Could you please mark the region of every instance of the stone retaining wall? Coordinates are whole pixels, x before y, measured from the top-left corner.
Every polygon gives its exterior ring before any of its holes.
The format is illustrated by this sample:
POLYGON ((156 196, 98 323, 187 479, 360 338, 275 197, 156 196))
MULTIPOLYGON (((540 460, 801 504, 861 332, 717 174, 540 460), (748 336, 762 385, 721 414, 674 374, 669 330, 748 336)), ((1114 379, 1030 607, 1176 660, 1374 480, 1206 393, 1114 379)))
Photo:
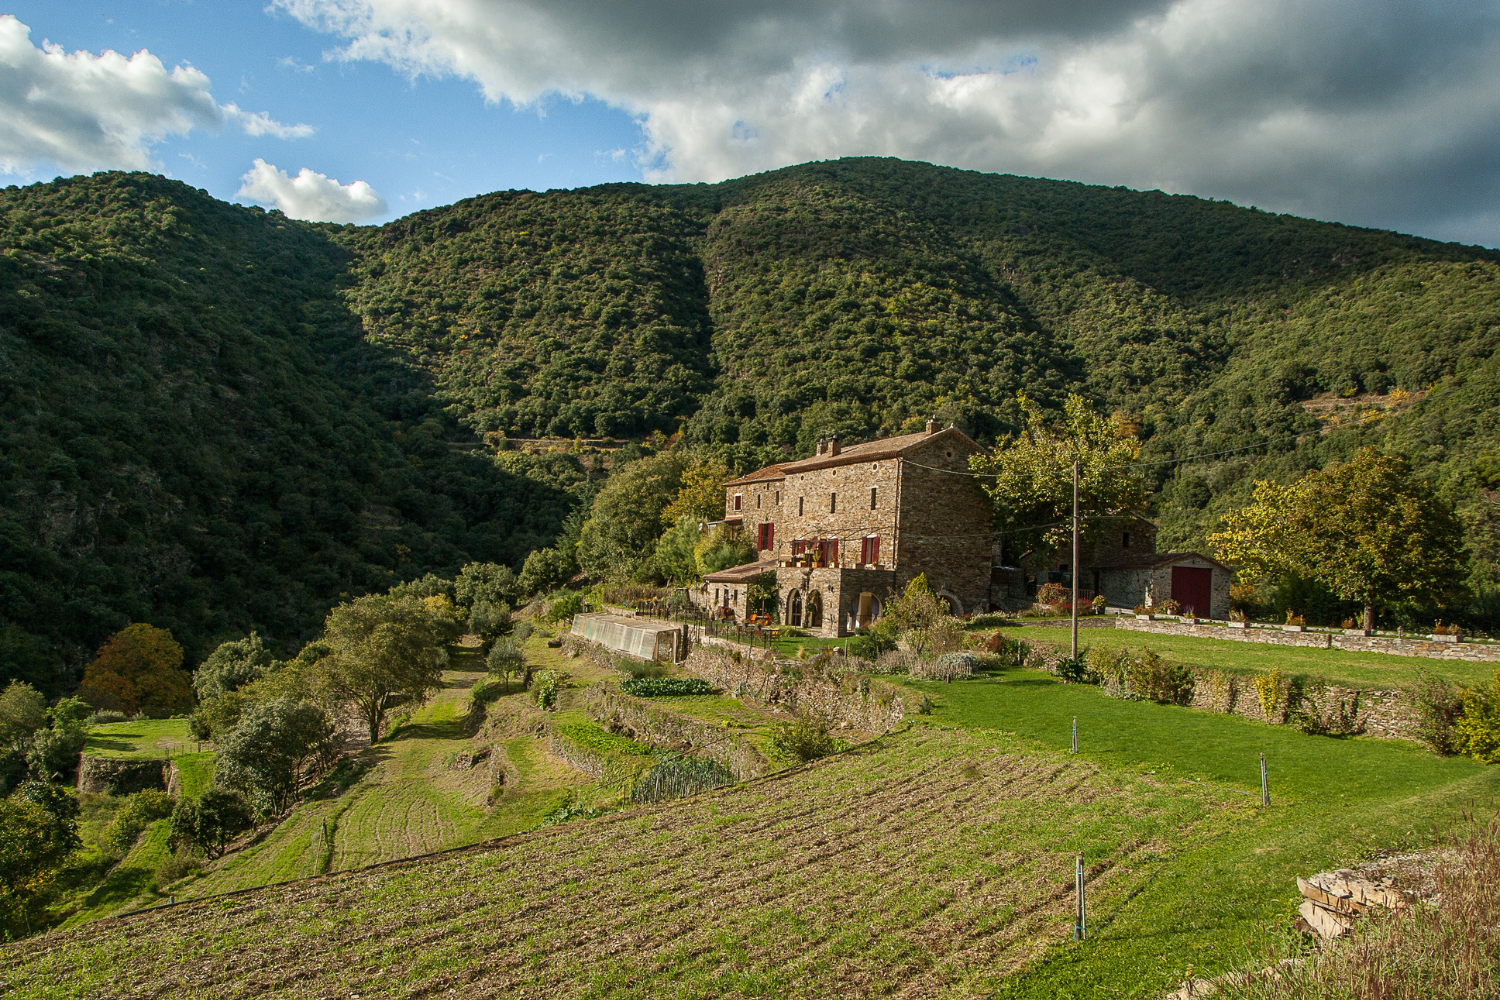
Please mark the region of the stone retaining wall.
MULTIPOLYGON (((1419 719, 1411 694, 1398 690, 1375 690, 1355 689, 1337 685, 1304 682, 1300 692, 1300 707, 1314 711, 1323 706, 1335 706, 1342 702, 1352 707, 1357 696, 1359 729, 1366 735, 1383 738, 1417 739, 1419 719)), ((1289 704, 1291 676, 1282 683, 1278 698, 1269 715, 1264 711, 1249 675, 1189 666, 1194 678, 1193 692, 1189 707, 1225 714, 1231 714, 1274 725, 1287 724, 1290 710, 1299 706, 1289 704)))
POLYGON ((1333 649, 1482 662, 1500 662, 1500 644, 1444 641, 1386 636, 1363 636, 1316 631, 1290 632, 1271 627, 1237 629, 1220 624, 1189 625, 1181 622, 1149 621, 1119 615, 1113 620, 1116 628, 1152 633, 1182 635, 1231 641, 1252 642, 1315 648, 1333 649))
POLYGON ((720 762, 740 781, 766 774, 772 768, 763 755, 745 740, 722 727, 717 727, 652 704, 648 700, 627 695, 608 686, 598 685, 584 692, 583 709, 606 729, 651 746, 710 757, 720 762))
POLYGON ((748 648, 737 647, 727 652, 712 639, 692 649, 683 665, 686 669, 735 697, 751 699, 763 705, 813 713, 827 720, 830 726, 878 733, 897 725, 905 717, 904 691, 889 683, 866 675, 852 674, 839 680, 805 675, 810 666, 804 661, 755 662, 746 654, 736 660, 732 653, 748 648))
POLYGON ((114 795, 130 794, 148 789, 167 790, 170 762, 160 758, 105 758, 85 755, 80 758, 77 788, 80 793, 102 793, 114 795))

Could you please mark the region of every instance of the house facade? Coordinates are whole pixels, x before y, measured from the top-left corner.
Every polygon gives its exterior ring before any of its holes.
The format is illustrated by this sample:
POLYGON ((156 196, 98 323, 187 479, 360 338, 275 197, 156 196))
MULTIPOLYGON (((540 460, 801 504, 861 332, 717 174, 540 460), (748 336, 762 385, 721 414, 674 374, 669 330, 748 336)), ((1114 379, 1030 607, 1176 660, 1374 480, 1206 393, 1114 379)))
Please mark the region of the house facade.
POLYGON ((872 624, 892 594, 900 594, 914 577, 924 574, 932 588, 958 614, 989 610, 991 597, 992 504, 969 472, 969 458, 984 450, 955 427, 940 428, 931 420, 922 432, 842 448, 837 438, 819 443, 817 454, 805 459, 768 466, 725 484, 725 522, 736 523, 758 551, 757 562, 707 575, 698 596, 704 604, 744 620, 751 579, 774 572, 781 622, 819 634, 839 637, 872 624))

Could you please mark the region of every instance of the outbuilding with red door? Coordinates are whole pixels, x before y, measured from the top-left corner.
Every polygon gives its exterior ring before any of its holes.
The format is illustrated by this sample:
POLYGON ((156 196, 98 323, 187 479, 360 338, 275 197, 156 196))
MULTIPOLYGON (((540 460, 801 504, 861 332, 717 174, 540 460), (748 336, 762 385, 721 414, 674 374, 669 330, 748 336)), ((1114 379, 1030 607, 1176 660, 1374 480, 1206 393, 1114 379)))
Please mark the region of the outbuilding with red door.
POLYGON ((1111 606, 1130 608, 1143 605, 1149 608, 1160 608, 1168 599, 1176 601, 1183 614, 1193 613, 1202 618, 1226 619, 1230 608, 1230 587, 1235 574, 1226 566, 1197 552, 1118 554, 1090 567, 1097 592, 1103 593, 1111 606))

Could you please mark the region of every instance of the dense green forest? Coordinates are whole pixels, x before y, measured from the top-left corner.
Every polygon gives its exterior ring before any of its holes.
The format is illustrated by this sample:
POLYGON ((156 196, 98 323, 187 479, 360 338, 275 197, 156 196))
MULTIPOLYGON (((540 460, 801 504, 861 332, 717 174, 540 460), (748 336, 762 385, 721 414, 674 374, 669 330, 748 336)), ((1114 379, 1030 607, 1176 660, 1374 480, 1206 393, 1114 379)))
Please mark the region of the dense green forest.
POLYGON ((1073 390, 1139 428, 1147 462, 1229 451, 1201 461, 1150 466, 1162 546, 1200 548, 1222 511, 1246 500, 1255 477, 1288 479, 1370 443, 1402 452, 1457 506, 1469 529, 1472 578, 1484 617, 1500 582, 1500 369, 1500 253, 1267 213, 1195 198, 962 171, 887 159, 853 159, 795 167, 714 185, 610 185, 574 191, 494 193, 373 227, 313 225, 218 201, 182 184, 146 174, 101 174, 0 191, 0 655, 5 671, 58 693, 71 685, 94 646, 128 620, 170 628, 196 664, 218 641, 256 629, 290 650, 339 598, 480 558, 519 566, 528 551, 550 543, 593 487, 573 455, 526 456, 506 439, 666 436, 738 470, 809 451, 823 433, 854 441, 913 428, 932 412, 988 443, 1019 427, 1018 390, 1054 408, 1073 390))

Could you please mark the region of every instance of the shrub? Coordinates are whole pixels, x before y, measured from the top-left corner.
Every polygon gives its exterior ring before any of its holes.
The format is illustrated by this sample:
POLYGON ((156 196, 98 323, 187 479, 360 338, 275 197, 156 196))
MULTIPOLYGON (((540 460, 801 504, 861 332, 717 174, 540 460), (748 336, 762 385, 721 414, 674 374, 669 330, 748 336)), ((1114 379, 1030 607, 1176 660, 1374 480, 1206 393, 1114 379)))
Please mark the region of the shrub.
POLYGON ((275 813, 283 812, 297 797, 303 780, 318 764, 329 764, 336 750, 334 723, 322 708, 309 702, 283 697, 251 707, 220 743, 215 778, 217 784, 266 798, 275 813))
POLYGON ((1277 667, 1269 671, 1256 674, 1252 679, 1252 685, 1264 718, 1269 722, 1279 722, 1285 720, 1285 706, 1278 714, 1278 705, 1282 703, 1284 678, 1283 672, 1277 667))
POLYGON ((504 604, 495 604, 485 600, 475 602, 468 616, 468 626, 471 633, 479 638, 485 646, 490 646, 511 628, 511 614, 509 606, 504 604))
POLYGON ((1284 624, 1291 626, 1305 626, 1305 616, 1297 615, 1291 608, 1287 608, 1285 615, 1285 620, 1284 624))
POLYGON ((1227 714, 1233 712, 1239 694, 1238 679, 1236 675, 1222 670, 1215 669, 1209 673, 1206 679, 1209 689, 1210 710, 1227 714))
POLYGON ((161 862, 156 871, 153 884, 158 893, 171 884, 202 870, 203 862, 191 849, 180 848, 161 862))
POLYGON ((1112 696, 1129 700, 1151 700, 1166 704, 1188 704, 1191 700, 1195 684, 1191 671, 1183 666, 1163 661, 1159 655, 1148 648, 1143 648, 1138 656, 1123 650, 1113 653, 1101 650, 1089 656, 1089 668, 1100 676, 1103 690, 1112 696))
POLYGON ((477 708, 488 706, 506 693, 509 686, 507 682, 491 677, 486 677, 474 684, 470 691, 470 698, 471 706, 477 708))
POLYGON ((129 851, 144 830, 154 821, 166 818, 174 812, 174 801, 166 792, 158 790, 145 790, 129 796, 117 809, 104 834, 104 842, 109 849, 118 855, 123 855, 129 851))
POLYGON ((899 650, 891 650, 878 655, 874 662, 873 672, 879 674, 907 674, 915 660, 909 653, 899 650))
POLYGON ((583 596, 581 592, 567 592, 550 601, 546 611, 541 617, 544 621, 555 623, 568 621, 582 610, 583 596))
POLYGON ((517 643, 523 643, 533 635, 534 631, 534 627, 531 622, 525 621, 515 623, 511 632, 511 638, 517 643))
POLYGON ((1013 667, 1025 667, 1032 657, 1032 647, 1027 641, 1009 638, 996 631, 985 643, 984 649, 998 658, 1002 666, 1013 667))
POLYGON ((794 719, 779 721, 773 725, 767 746, 774 756, 786 762, 796 764, 806 763, 829 755, 842 748, 842 742, 831 735, 825 720, 803 713, 794 719))
POLYGON ((1417 734, 1419 739, 1437 753, 1449 755, 1461 752, 1454 724, 1464 716, 1464 699, 1448 681, 1434 675, 1425 668, 1417 668, 1413 695, 1418 717, 1417 734))
POLYGON ((926 679, 943 681, 950 683, 956 679, 966 679, 971 676, 978 664, 977 658, 969 653, 946 653, 933 660, 916 660, 910 664, 908 672, 911 676, 926 679))
POLYGON ((230 841, 253 824, 250 806, 238 792, 213 789, 196 799, 181 799, 171 814, 171 833, 169 844, 175 851, 185 845, 199 849, 211 859, 221 856, 230 841))
POLYGON ((1489 690, 1464 690, 1462 697, 1463 715, 1453 723, 1454 743, 1458 751, 1488 763, 1500 762, 1500 670, 1495 670, 1489 690))
POLYGON ((1056 666, 1056 673, 1063 680, 1070 683, 1099 684, 1102 680, 1102 674, 1094 669, 1089 665, 1088 650, 1084 648, 1076 658, 1071 656, 1059 660, 1056 666))
POLYGON ((640 677, 624 681, 621 686, 625 693, 640 697, 670 697, 708 695, 715 693, 715 689, 708 681, 698 678, 640 677))
POLYGON ((897 648, 896 639, 885 631, 871 630, 865 634, 856 636, 850 639, 847 648, 849 655, 872 661, 876 660, 880 656, 897 648))
POLYGON ((1069 589, 1060 583, 1049 582, 1042 585, 1038 590, 1036 596, 1036 603, 1049 606, 1067 602, 1071 595, 1069 589))
POLYGON ((1096 614, 1103 614, 1108 605, 1107 599, 1101 594, 1096 594, 1090 603, 1092 608, 1096 614))
POLYGON ((657 764, 633 785, 629 797, 636 802, 655 802, 682 797, 734 784, 736 779, 732 772, 716 760, 697 757, 684 757, 657 764))
POLYGON ((544 670, 534 676, 532 687, 533 696, 537 705, 545 710, 555 709, 559 690, 561 686, 562 676, 558 671, 544 670))
POLYGON ((1296 724, 1305 734, 1344 737, 1364 733, 1368 719, 1368 712, 1362 715, 1360 709, 1360 695, 1358 691, 1343 692, 1334 690, 1325 685, 1316 685, 1305 691, 1299 701, 1295 715, 1296 724))
POLYGON ((1012 617, 1002 612, 990 612, 983 614, 976 615, 967 623, 971 628, 978 629, 997 627, 1006 624, 1012 617))
POLYGON ((636 679, 665 677, 667 672, 665 665, 657 661, 644 661, 622 656, 617 662, 619 669, 636 679))
POLYGON ((1234 609, 1229 612, 1229 620, 1233 622, 1243 623, 1247 623, 1249 619, 1247 613, 1241 610, 1234 609))
POLYGON ((602 810, 583 804, 575 799, 572 792, 568 792, 564 798, 561 804, 544 818, 539 825, 543 827, 547 827, 580 819, 594 818, 604 814, 602 810))

